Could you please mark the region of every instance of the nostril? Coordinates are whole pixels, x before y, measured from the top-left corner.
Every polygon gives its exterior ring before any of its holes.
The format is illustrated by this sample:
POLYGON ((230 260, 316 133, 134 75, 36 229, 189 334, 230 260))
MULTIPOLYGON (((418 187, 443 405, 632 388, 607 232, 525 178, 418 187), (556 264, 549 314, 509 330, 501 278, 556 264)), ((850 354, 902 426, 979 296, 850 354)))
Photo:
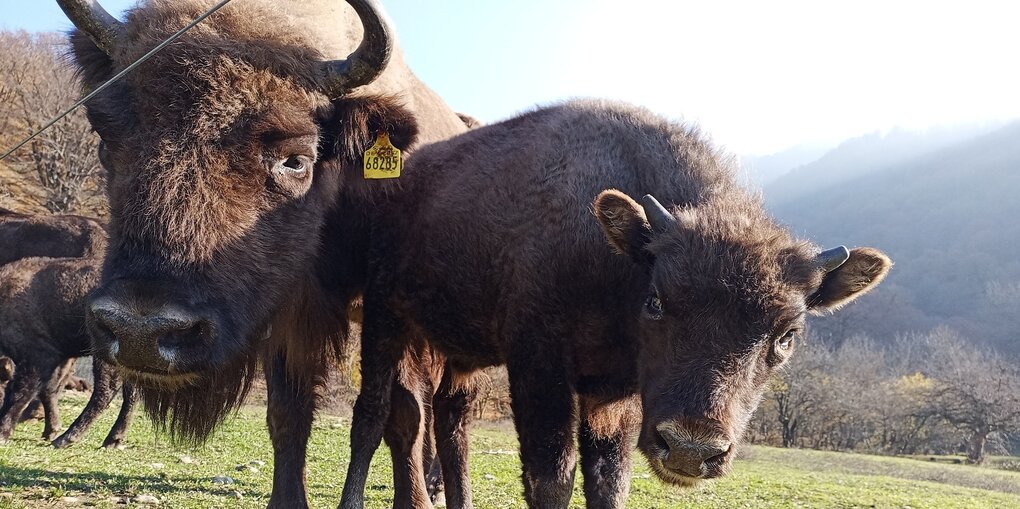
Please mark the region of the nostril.
POLYGON ((705 464, 714 464, 723 462, 732 449, 732 443, 724 443, 714 448, 714 450, 708 451, 709 456, 704 459, 705 464))
POLYGON ((189 347, 201 342, 203 330, 201 323, 195 323, 190 326, 170 330, 161 335, 158 339, 158 347, 165 348, 177 349, 189 347))

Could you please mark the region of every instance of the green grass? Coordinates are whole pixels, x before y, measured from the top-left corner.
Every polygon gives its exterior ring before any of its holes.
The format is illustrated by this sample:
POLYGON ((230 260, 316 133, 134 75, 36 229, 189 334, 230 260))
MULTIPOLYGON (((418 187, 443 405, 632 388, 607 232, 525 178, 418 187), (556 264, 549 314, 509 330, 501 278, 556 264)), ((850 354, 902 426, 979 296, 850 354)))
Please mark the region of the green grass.
MULTIPOLYGON (((115 507, 124 496, 155 495, 163 507, 201 508, 214 507, 265 507, 273 479, 271 447, 264 425, 264 409, 245 408, 202 448, 177 448, 155 434, 146 419, 138 414, 125 450, 103 450, 98 448, 116 412, 109 411, 90 433, 86 441, 68 450, 56 451, 38 438, 42 425, 34 422, 21 424, 11 442, 0 446, 0 509, 73 506, 115 507), (234 470, 237 465, 255 460, 268 463, 256 472, 234 470), (228 476, 237 481, 230 486, 212 483, 213 476, 228 476), (182 463, 183 455, 192 458, 194 463, 182 463), (78 502, 67 502, 65 497, 74 497, 78 502)), ((694 489, 682 490, 665 486, 651 475, 640 456, 636 458, 629 508, 709 507, 788 508, 815 507, 852 508, 1020 508, 1020 473, 923 460, 825 452, 752 447, 737 461, 732 476, 694 489)), ((471 469, 476 507, 523 508, 515 436, 507 426, 477 425, 472 433, 471 469)), ((309 454, 309 486, 315 507, 334 507, 339 500, 348 452, 348 420, 322 415, 316 422, 309 454)), ((368 483, 369 508, 390 507, 392 491, 387 452, 381 447, 368 483)), ((67 397, 63 407, 67 423, 84 402, 83 397, 67 397)), ((579 478, 572 506, 583 507, 579 478)))

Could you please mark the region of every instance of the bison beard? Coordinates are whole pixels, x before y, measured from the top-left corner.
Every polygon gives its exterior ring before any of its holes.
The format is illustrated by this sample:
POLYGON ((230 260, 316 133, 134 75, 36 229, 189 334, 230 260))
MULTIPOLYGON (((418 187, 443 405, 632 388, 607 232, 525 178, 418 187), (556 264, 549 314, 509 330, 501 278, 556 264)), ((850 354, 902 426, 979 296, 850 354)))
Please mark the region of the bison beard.
POLYGON ((247 354, 242 359, 203 377, 193 385, 182 387, 154 388, 141 385, 136 388, 140 393, 146 412, 160 431, 167 432, 174 441, 180 443, 199 444, 205 441, 220 423, 245 400, 257 373, 257 356, 247 354))

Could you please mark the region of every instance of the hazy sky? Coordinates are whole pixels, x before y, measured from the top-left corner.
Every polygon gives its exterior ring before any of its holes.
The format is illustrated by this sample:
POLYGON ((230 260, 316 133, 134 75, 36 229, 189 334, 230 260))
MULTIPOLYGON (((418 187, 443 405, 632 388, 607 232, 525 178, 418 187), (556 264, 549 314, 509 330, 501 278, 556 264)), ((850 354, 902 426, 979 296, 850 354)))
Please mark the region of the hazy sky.
MULTIPOLYGON (((491 122, 533 106, 573 96, 605 96, 643 104, 671 117, 698 121, 729 149, 746 154, 775 152, 799 143, 840 139, 897 126, 909 128, 1020 117, 1020 2, 861 1, 738 1, 572 0, 384 0, 413 69, 457 109, 491 122)), ((53 1, 0 0, 0 28, 62 31, 70 26, 53 1)), ((135 1, 105 0, 107 9, 118 14, 135 1)))

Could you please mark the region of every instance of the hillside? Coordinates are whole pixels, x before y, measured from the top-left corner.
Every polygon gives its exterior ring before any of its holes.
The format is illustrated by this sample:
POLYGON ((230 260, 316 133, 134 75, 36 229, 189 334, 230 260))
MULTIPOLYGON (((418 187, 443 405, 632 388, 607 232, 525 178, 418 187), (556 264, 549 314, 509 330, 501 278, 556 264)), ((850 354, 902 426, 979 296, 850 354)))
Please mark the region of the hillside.
POLYGON ((820 187, 794 197, 776 191, 808 165, 774 182, 765 192, 774 213, 799 233, 821 244, 871 245, 884 249, 897 263, 876 296, 869 296, 858 311, 869 310, 869 317, 860 327, 876 336, 903 329, 948 324, 975 338, 1020 355, 1020 235, 1020 121, 991 132, 949 145, 929 143, 870 154, 874 165, 840 173, 863 158, 863 152, 843 153, 844 144, 812 165, 819 172, 822 164, 837 174, 813 177, 809 185, 820 187), (926 147, 938 147, 885 166, 880 165, 926 147))
MULTIPOLYGON (((980 126, 935 128, 920 132, 896 129, 884 134, 874 133, 847 140, 812 161, 790 166, 787 171, 766 167, 771 173, 762 175, 766 199, 772 204, 781 204, 819 190, 876 172, 892 169, 918 157, 965 141, 990 132, 1001 126, 986 125, 980 126)), ((794 148, 790 155, 802 154, 805 150, 794 148)), ((779 155, 788 154, 782 151, 779 155)))
POLYGON ((21 175, 5 165, 0 164, 0 207, 26 213, 46 213, 46 208, 42 205, 45 201, 42 190, 36 181, 21 175))

